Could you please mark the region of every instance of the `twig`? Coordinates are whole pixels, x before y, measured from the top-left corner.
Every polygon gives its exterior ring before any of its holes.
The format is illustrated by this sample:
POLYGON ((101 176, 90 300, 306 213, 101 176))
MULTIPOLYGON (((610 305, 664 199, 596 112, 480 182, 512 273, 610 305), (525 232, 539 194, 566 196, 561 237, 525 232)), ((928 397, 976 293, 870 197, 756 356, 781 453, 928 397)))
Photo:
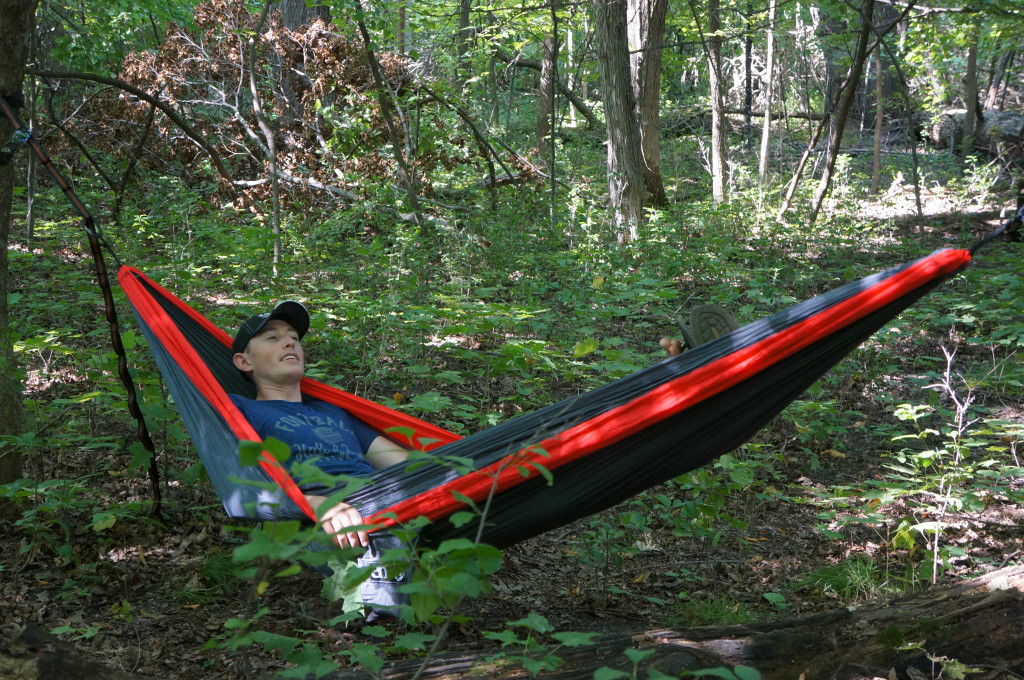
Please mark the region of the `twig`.
POLYGON ((153 105, 166 115, 195 143, 209 155, 219 175, 230 183, 232 179, 230 172, 224 165, 219 153, 195 130, 188 123, 181 115, 165 102, 133 85, 117 78, 90 73, 30 68, 26 72, 44 78, 59 78, 90 81, 118 88, 136 97, 153 105))

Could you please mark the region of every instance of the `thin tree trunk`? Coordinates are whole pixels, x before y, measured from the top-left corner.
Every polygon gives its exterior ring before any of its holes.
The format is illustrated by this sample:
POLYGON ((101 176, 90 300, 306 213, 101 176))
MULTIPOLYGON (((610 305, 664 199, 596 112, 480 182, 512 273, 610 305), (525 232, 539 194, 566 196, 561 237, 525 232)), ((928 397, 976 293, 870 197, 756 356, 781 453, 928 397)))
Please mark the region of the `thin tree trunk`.
POLYGON ((1011 50, 1002 55, 992 75, 991 82, 988 89, 984 109, 991 109, 995 107, 998 95, 1010 62, 1013 56, 1013 51, 1011 50))
POLYGON ((961 157, 965 160, 974 150, 974 141, 976 133, 978 92, 977 69, 978 34, 974 31, 968 49, 967 69, 963 82, 963 93, 966 110, 964 122, 961 150, 961 157))
MULTIPOLYGON (((1010 79, 1009 77, 1004 77, 1000 90, 997 103, 995 108, 1002 110, 1004 106, 1007 89, 1010 79)), ((1007 72, 1010 72, 1014 64, 1015 59, 1017 55, 1016 51, 1011 53, 1009 62, 1007 66, 1007 72)))
POLYGON ((407 16, 406 16, 408 0, 398 0, 397 19, 397 51, 400 56, 405 57, 407 53, 406 32, 407 16))
MULTIPOLYGON (((29 153, 27 161, 26 194, 26 240, 31 250, 31 243, 34 239, 35 213, 35 201, 37 170, 37 160, 35 154, 29 153)), ((35 76, 30 76, 27 98, 27 104, 28 110, 27 123, 30 130, 34 135, 36 131, 36 117, 38 98, 38 83, 35 76)), ((34 35, 31 39, 31 52, 34 53, 36 43, 34 35)), ((29 57, 30 60, 34 59, 34 54, 29 57)))
POLYGON ((458 29, 456 38, 457 52, 456 65, 457 77, 463 88, 464 88, 471 75, 469 71, 467 56, 469 49, 471 29, 470 28, 470 22, 471 0, 460 0, 459 7, 459 14, 458 29))
POLYGON ((712 116, 711 127, 712 185, 713 202, 720 203, 728 200, 728 149, 726 121, 724 111, 724 96, 722 79, 721 54, 722 38, 718 33, 721 27, 720 16, 720 0, 708 0, 708 31, 710 35, 707 41, 712 116))
POLYGON ((403 137, 397 117, 397 106, 393 99, 394 94, 384 79, 381 67, 372 45, 371 39, 363 19, 365 13, 360 0, 355 0, 357 28, 363 41, 367 59, 377 91, 378 102, 398 166, 398 179, 406 194, 406 200, 412 212, 412 220, 423 230, 427 230, 428 226, 423 216, 418 194, 418 187, 407 158, 403 137))
POLYGON ((774 71, 774 60, 775 52, 774 39, 775 33, 774 28, 777 6, 777 0, 770 0, 769 6, 768 25, 766 32, 766 65, 765 69, 766 95, 764 106, 764 117, 760 144, 758 176, 760 185, 763 189, 767 180, 768 151, 770 135, 771 117, 775 82, 774 71))
MULTIPOLYGON (((748 23, 748 29, 744 38, 744 135, 748 149, 751 136, 751 129, 752 123, 751 116, 753 93, 752 56, 753 41, 750 32, 748 23)), ((748 2, 747 7, 748 22, 754 12, 752 4, 748 2)))
MULTIPOLYGON (((574 69, 575 54, 574 53, 575 48, 574 41, 574 32, 572 28, 567 25, 566 32, 566 50, 567 72, 572 73, 574 69)), ((577 126, 576 110, 573 106, 568 106, 569 123, 572 128, 577 126)))
POLYGON ((861 29, 848 80, 848 85, 842 95, 842 99, 830 135, 824 172, 814 197, 809 218, 811 225, 815 222, 830 186, 845 127, 865 62, 868 55, 868 40, 872 30, 872 20, 875 0, 865 0, 861 13, 861 29))
POLYGON ((540 167, 546 167, 549 153, 549 145, 551 141, 552 123, 554 111, 554 83, 555 57, 557 49, 556 35, 550 34, 543 39, 543 54, 537 92, 538 98, 538 106, 535 130, 535 143, 538 151, 537 155, 540 167))
MULTIPOLYGON (((8 305, 9 284, 8 251, 12 212, 12 201, 15 172, 15 163, 0 166, 0 435, 15 434, 20 427, 20 391, 15 376, 17 375, 8 305)), ((34 34, 36 0, 0 0, 0 54, 4 55, 0 62, 0 95, 8 95, 18 92, 22 87, 29 47, 29 38, 34 34)), ((18 479, 21 475, 21 461, 18 446, 4 444, 0 446, 0 485, 18 479)), ((12 132, 11 126, 5 118, 0 118, 0 139, 8 140, 12 132)), ((0 518, 9 517, 16 510, 12 504, 0 503, 0 518)))
POLYGON ((265 140, 265 148, 268 164, 268 170, 271 186, 273 249, 272 267, 273 275, 277 277, 281 253, 281 218, 279 182, 277 164, 277 153, 275 135, 262 108, 256 80, 256 70, 255 54, 259 37, 273 3, 267 2, 258 20, 254 33, 249 40, 248 60, 249 82, 253 111, 265 140))
POLYGON ((626 0, 594 0, 596 45, 607 131, 607 168, 610 201, 614 212, 615 226, 620 243, 635 239, 643 217, 644 185, 643 163, 640 148, 639 126, 635 116, 636 108, 631 85, 627 36, 626 0))
POLYGON ((646 189, 655 205, 664 206, 668 203, 660 168, 660 99, 662 47, 668 4, 667 0, 627 0, 627 32, 629 44, 637 47, 630 54, 630 64, 636 104, 636 116, 640 126, 641 150, 644 166, 644 177, 646 189))
POLYGON ((557 64, 559 48, 559 29, 557 12, 560 4, 560 0, 550 0, 550 13, 552 26, 551 33, 548 37, 550 44, 551 79, 547 87, 550 101, 549 128, 549 214, 550 225, 553 231, 556 220, 556 191, 557 187, 556 170, 556 141, 557 129, 555 91, 554 84, 558 77, 557 64))
POLYGON ((880 188, 881 166, 881 142, 884 116, 883 103, 883 71, 881 50, 875 53, 876 79, 875 88, 876 99, 875 104, 875 121, 873 147, 873 169, 871 189, 871 193, 878 193, 880 188))

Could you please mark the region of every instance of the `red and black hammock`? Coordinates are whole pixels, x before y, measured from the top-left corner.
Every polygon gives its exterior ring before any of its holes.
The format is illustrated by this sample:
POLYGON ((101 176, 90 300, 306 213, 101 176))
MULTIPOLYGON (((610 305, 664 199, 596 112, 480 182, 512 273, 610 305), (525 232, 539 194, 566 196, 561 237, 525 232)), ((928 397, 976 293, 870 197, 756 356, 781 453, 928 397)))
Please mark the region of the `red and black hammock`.
MULTIPOLYGON (((421 537, 432 542, 461 534, 445 517, 466 507, 463 496, 481 504, 493 493, 483 540, 504 546, 607 508, 650 487, 698 467, 744 442, 849 352, 920 297, 971 261, 971 251, 946 249, 903 266, 860 279, 744 327, 682 355, 666 359, 632 375, 461 439, 445 430, 310 379, 303 380, 304 395, 334 403, 405 446, 432 451, 438 462, 388 468, 373 475, 371 483, 348 498, 370 522, 386 525, 425 516, 434 521, 421 537), (552 485, 536 467, 551 471, 552 485)), ((314 516, 291 477, 268 453, 260 468, 241 466, 237 452, 240 439, 260 440, 227 395, 231 393, 252 394, 252 387, 231 364, 231 337, 138 270, 122 266, 119 279, 229 516, 270 518, 314 516), (269 476, 277 485, 241 483, 267 481, 269 476)))
MULTIPOLYGON (((716 340, 597 389, 532 412, 466 438, 307 378, 302 385, 305 395, 334 403, 407 447, 430 451, 436 462, 394 466, 374 474, 370 484, 347 498, 372 523, 388 526, 424 516, 434 521, 420 535, 428 543, 476 531, 473 522, 460 529, 443 519, 466 506, 465 497, 479 503, 492 496, 482 540, 505 546, 612 506, 652 486, 696 468, 744 442, 854 348, 922 296, 969 263, 975 250, 1004 233, 1015 235, 1024 218, 1024 192, 1015 215, 969 250, 949 249, 851 283, 736 330, 716 340), (549 470, 554 481, 550 485, 539 467, 549 470)), ((260 438, 227 396, 229 392, 252 396, 253 388, 231 364, 230 336, 136 269, 121 266, 118 276, 208 473, 230 517, 316 517, 290 475, 266 451, 259 467, 240 465, 239 441, 260 438)), ((98 230, 87 210, 13 112, 8 100, 0 95, 0 108, 18 131, 16 142, 27 142, 81 216, 88 235, 130 401, 134 406, 134 388, 124 360, 98 230)), ((144 444, 148 438, 140 413, 134 407, 144 444)))

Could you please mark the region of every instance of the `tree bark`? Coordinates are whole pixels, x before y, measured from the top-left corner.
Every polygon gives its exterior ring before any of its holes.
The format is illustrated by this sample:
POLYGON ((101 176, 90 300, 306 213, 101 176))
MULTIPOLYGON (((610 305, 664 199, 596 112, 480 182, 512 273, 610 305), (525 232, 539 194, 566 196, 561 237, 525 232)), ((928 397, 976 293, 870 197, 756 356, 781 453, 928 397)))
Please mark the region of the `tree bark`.
MULTIPOLYGON (((15 162, 0 166, 0 436, 18 432, 20 416, 20 396, 8 306, 9 276, 7 255, 12 213, 12 202, 15 173, 15 162)), ((11 95, 22 89, 30 42, 35 26, 36 0, 0 0, 0 54, 4 55, 0 62, 0 95, 11 95)), ((21 463, 18 448, 10 444, 2 444, 0 448, 0 484, 11 482, 21 476, 21 463)), ((7 140, 13 131, 5 117, 0 117, 0 139, 7 140)), ((0 503, 0 518, 6 518, 13 510, 13 506, 0 503)))
POLYGON ((871 32, 875 0, 865 0, 861 12, 861 28, 857 46, 854 54, 847 86, 843 92, 838 111, 834 118, 828 145, 824 172, 815 194, 809 218, 812 225, 816 219, 830 186, 845 127, 856 93, 865 61, 869 53, 868 43, 871 32))
POLYGON ((538 107, 535 131, 535 141, 538 152, 539 165, 546 168, 549 154, 549 144, 551 144, 552 124, 554 113, 554 93, 555 61, 557 50, 557 36, 550 34, 543 39, 543 55, 538 86, 538 107))
POLYGON ((873 168, 871 188, 871 193, 878 193, 880 186, 881 164, 881 142, 884 118, 883 99, 883 70, 881 49, 875 54, 875 95, 875 120, 873 146, 873 168))
POLYGON ((708 0, 708 26, 707 55, 709 67, 710 93, 712 117, 711 144, 712 188, 713 202, 720 203, 728 200, 728 154, 727 131, 724 107, 724 95, 722 79, 721 56, 722 37, 718 34, 721 28, 720 15, 720 0, 708 0))
POLYGON ((631 87, 626 25, 626 0, 594 0, 597 58, 602 83, 601 92, 605 111, 607 134, 607 166, 609 194, 614 214, 615 226, 620 243, 635 239, 642 221, 645 186, 640 144, 639 126, 635 116, 636 107, 631 87))
POLYGON ((978 36, 976 30, 971 38, 968 50, 967 68, 963 82, 963 93, 966 111, 964 122, 961 150, 961 156, 964 160, 973 152, 977 125, 977 112, 978 92, 977 69, 978 36))
POLYGON ((636 103, 636 115, 640 127, 641 149, 646 189, 655 205, 664 206, 668 203, 660 168, 660 99, 662 48, 668 4, 667 0, 627 0, 627 34, 630 47, 630 65, 636 103))
POLYGON ((994 70, 988 90, 984 107, 986 109, 990 109, 995 108, 1000 90, 1009 65, 1014 53, 1012 50, 1003 54, 994 70))
POLYGON ((470 24, 471 0, 460 0, 459 7, 459 18, 456 39, 457 52, 456 61, 457 78, 463 88, 464 88, 471 75, 469 71, 468 58, 471 31, 470 24))
POLYGON ((768 19, 768 26, 766 30, 766 64, 765 68, 766 96, 764 106, 764 117, 760 144, 758 176, 760 185, 763 189, 767 179, 768 149, 770 137, 771 109, 773 102, 775 80, 774 73, 774 58, 775 54, 774 41, 774 28, 777 6, 777 0, 770 0, 768 19))
MULTIPOLYGON (((1019 625, 1024 613, 1024 566, 1008 567, 968 581, 856 607, 842 608, 804 617, 772 622, 641 632, 629 635, 609 635, 588 646, 555 650, 562 663, 556 670, 533 675, 484 660, 491 652, 482 651, 433 659, 422 676, 436 680, 482 680, 499 676, 506 680, 541 678, 581 680, 592 678, 596 669, 605 666, 625 672, 628 677, 647 677, 650 668, 677 678, 699 669, 739 665, 756 668, 764 680, 792 680, 798 678, 922 678, 959 677, 941 670, 955 662, 993 671, 982 678, 1019 678, 1024 671, 1024 626, 1019 625), (624 651, 638 648, 653 651, 635 670, 624 651)), ((388 680, 404 680, 414 676, 422 661, 418 659, 386 666, 378 677, 388 680)), ((365 671, 334 673, 333 680, 356 680, 370 677, 365 671)))
POLYGON ((280 12, 284 27, 293 30, 297 29, 308 24, 318 17, 326 22, 330 22, 331 16, 329 8, 322 4, 310 5, 304 0, 281 0, 277 3, 277 8, 280 12))

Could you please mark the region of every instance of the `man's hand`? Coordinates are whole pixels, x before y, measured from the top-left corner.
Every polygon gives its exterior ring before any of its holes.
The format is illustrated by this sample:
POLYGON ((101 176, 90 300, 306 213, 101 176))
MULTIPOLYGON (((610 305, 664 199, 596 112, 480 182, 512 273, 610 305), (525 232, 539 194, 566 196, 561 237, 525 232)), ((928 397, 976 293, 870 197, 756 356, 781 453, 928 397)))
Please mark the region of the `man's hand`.
POLYGON ((679 340, 667 337, 663 337, 660 341, 660 345, 666 352, 668 356, 676 356, 682 353, 683 349, 682 345, 679 340))
MULTIPOLYGON (((355 547, 366 547, 370 545, 368 534, 366 530, 361 530, 345 532, 347 528, 364 524, 360 512, 353 506, 340 502, 328 509, 320 518, 320 524, 323 529, 340 548, 355 547)), ((315 512, 327 497, 308 495, 306 497, 315 512)))

